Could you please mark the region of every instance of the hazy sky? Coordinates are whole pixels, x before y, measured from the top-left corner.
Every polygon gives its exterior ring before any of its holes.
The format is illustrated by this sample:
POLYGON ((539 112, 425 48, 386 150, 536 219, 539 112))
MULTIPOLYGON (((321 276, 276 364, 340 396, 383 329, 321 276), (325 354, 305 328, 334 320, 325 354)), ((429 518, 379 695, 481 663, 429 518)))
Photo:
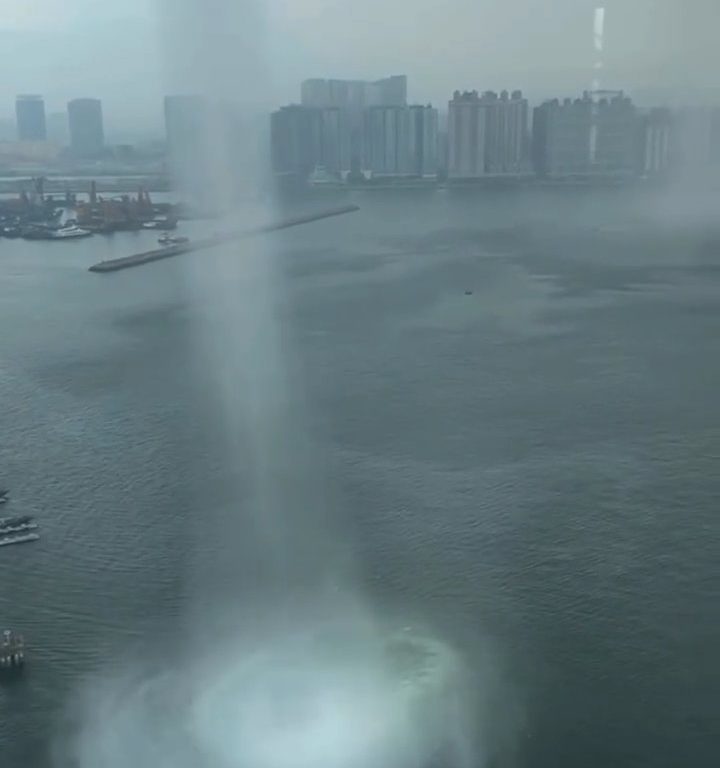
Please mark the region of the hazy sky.
MULTIPOLYGON (((270 78, 264 86, 267 107, 299 98, 299 80, 315 76, 374 78, 389 74, 408 73, 411 99, 442 104, 455 88, 524 88, 533 98, 570 94, 590 86, 593 57, 593 8, 601 3, 607 7, 605 84, 609 87, 623 86, 632 92, 654 88, 676 93, 685 88, 707 89, 720 87, 720 56, 715 52, 720 24, 720 0, 545 0, 266 0, 122 0, 116 3, 87 0, 0 0, 0 117, 12 116, 14 96, 20 92, 42 93, 46 97, 48 112, 62 109, 69 98, 88 95, 103 98, 109 130, 160 129, 162 92, 185 89, 195 65, 202 68, 203 50, 212 55, 214 28, 195 34, 194 24, 182 24, 180 7, 194 4, 212 16, 219 6, 231 4, 233 23, 245 26, 246 39, 266 51, 270 78), (187 48, 185 58, 177 50, 187 48)), ((257 65, 239 54, 237 62, 225 62, 223 71, 239 70, 238 83, 257 65)))

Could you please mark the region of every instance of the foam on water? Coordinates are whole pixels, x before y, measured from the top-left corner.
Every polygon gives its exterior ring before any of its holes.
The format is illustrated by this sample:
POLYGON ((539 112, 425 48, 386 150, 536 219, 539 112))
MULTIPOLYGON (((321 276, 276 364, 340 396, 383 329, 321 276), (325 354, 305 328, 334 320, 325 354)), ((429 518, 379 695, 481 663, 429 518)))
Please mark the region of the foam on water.
POLYGON ((235 644, 213 648, 195 661, 147 677, 108 681, 105 686, 89 688, 85 704, 85 724, 73 751, 81 766, 155 768, 159 766, 221 768, 363 768, 368 765, 413 768, 442 760, 443 765, 465 768, 475 764, 467 720, 468 703, 462 695, 462 663, 449 647, 416 631, 373 628, 355 620, 348 624, 329 624, 272 638, 262 645, 244 648, 235 644))

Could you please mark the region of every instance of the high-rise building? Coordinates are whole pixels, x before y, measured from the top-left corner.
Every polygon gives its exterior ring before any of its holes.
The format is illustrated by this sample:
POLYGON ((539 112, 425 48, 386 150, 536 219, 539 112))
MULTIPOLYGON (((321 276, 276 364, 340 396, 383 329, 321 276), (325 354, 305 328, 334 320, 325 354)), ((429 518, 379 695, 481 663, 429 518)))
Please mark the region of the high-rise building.
POLYGON ((485 173, 485 156, 487 125, 487 114, 486 105, 482 103, 477 91, 463 92, 456 91, 448 106, 448 177, 452 179, 466 179, 482 177, 485 173))
POLYGON ((593 128, 595 139, 591 141, 591 172, 595 174, 631 174, 635 169, 637 138, 637 113, 631 99, 625 96, 621 91, 609 99, 602 98, 593 105, 593 128))
POLYGON ((71 147, 75 155, 82 156, 90 156, 97 155, 102 152, 104 145, 104 137, 102 107, 101 100, 90 98, 80 98, 68 102, 68 115, 71 147))
POLYGON ((535 109, 533 123, 533 158, 536 170, 539 174, 548 176, 629 175, 637 169, 637 113, 632 101, 621 92, 617 92, 610 98, 595 99, 594 95, 586 92, 581 98, 549 101, 535 109))
POLYGON ((527 140, 529 107, 527 100, 523 98, 521 91, 515 91, 510 94, 505 90, 498 96, 495 92, 489 91, 484 93, 480 100, 485 109, 486 117, 485 160, 485 171, 490 174, 518 174, 527 170, 527 140))
POLYGON ((446 178, 448 174, 448 139, 447 126, 445 126, 445 130, 440 130, 438 133, 438 140, 437 144, 438 150, 437 165, 439 177, 446 178))
POLYGON ((358 168, 367 154, 364 137, 366 122, 364 112, 369 107, 405 107, 407 102, 407 77, 403 75, 389 77, 372 82, 359 80, 317 79, 306 80, 301 85, 301 102, 304 107, 342 110, 339 119, 342 125, 343 146, 341 167, 344 171, 351 167, 358 168))
POLYGON ((641 175, 650 177, 664 175, 668 173, 671 168, 673 159, 673 117, 670 109, 656 108, 638 116, 638 139, 637 172, 641 175))
POLYGON ((46 141, 47 137, 44 102, 42 97, 37 95, 19 95, 16 99, 16 112, 18 141, 46 141))
POLYGON ((366 106, 405 106, 407 103, 407 77, 404 75, 396 75, 366 84, 365 95, 366 106))
POLYGON ((381 175, 398 175, 407 173, 408 161, 408 125, 409 115, 406 108, 397 106, 374 106, 367 109, 365 115, 365 167, 374 174, 381 175))
POLYGON ((335 108, 316 108, 299 105, 288 105, 271 114, 271 149, 273 170, 277 173, 291 173, 305 178, 318 167, 322 167, 329 172, 337 174, 350 169, 351 159, 350 150, 349 127, 342 110, 335 108))
POLYGON ((301 102, 303 106, 321 108, 335 108, 359 110, 372 106, 405 106, 407 102, 407 76, 398 75, 371 82, 365 81, 330 79, 312 79, 303 81, 301 85, 301 102))
POLYGON ((352 157, 351 149, 352 143, 352 127, 350 118, 346 111, 336 108, 325 108, 320 110, 321 116, 321 125, 320 164, 328 171, 334 173, 346 172, 350 170, 352 157))
POLYGON ((678 110, 674 122, 673 161, 680 172, 698 178, 716 173, 720 166, 720 109, 716 107, 686 107, 678 110))
POLYGON ((533 125, 533 159, 536 172, 542 176, 587 175, 590 171, 591 161, 591 143, 593 119, 593 101, 587 96, 581 99, 565 99, 562 103, 557 99, 545 102, 534 110, 533 125))
POLYGON ((438 163, 439 140, 438 135, 438 110, 430 106, 414 105, 408 108, 409 118, 408 161, 410 174, 417 176, 435 176, 439 171, 438 163))
POLYGON ((418 176, 435 175, 437 171, 437 132, 438 118, 437 111, 430 106, 414 105, 409 107, 397 106, 373 106, 366 109, 364 130, 365 142, 365 168, 378 175, 407 175, 418 176))
POLYGON ((366 119, 365 110, 369 107, 404 107, 407 103, 407 77, 403 75, 396 75, 371 82, 363 80, 305 80, 301 86, 301 96, 302 106, 318 109, 339 109, 342 140, 341 169, 360 168, 369 151, 365 144, 366 119))

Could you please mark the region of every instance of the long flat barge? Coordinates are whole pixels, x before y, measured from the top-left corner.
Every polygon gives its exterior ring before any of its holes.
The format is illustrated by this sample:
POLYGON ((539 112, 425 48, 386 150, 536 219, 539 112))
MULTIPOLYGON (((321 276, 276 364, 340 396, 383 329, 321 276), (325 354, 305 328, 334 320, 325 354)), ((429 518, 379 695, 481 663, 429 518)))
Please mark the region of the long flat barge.
POLYGON ((91 266, 88 271, 100 273, 112 272, 135 267, 161 260, 218 246, 228 242, 260 234, 284 229, 324 219, 351 213, 358 211, 359 207, 355 205, 350 205, 311 213, 251 229, 232 232, 203 238, 187 243, 174 245, 115 259, 100 262, 91 266))

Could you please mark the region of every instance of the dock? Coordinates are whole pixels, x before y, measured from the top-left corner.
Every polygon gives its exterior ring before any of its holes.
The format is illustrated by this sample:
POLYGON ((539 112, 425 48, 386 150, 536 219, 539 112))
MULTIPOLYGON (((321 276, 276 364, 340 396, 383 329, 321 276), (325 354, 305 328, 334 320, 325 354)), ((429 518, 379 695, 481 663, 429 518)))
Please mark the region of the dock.
POLYGON ((183 244, 174 245, 115 259, 104 261, 93 265, 89 268, 89 272, 104 273, 113 272, 143 265, 149 263, 219 246, 226 243, 261 234, 284 229, 355 212, 359 210, 359 206, 349 205, 307 214, 247 230, 243 230, 207 237, 183 244))

